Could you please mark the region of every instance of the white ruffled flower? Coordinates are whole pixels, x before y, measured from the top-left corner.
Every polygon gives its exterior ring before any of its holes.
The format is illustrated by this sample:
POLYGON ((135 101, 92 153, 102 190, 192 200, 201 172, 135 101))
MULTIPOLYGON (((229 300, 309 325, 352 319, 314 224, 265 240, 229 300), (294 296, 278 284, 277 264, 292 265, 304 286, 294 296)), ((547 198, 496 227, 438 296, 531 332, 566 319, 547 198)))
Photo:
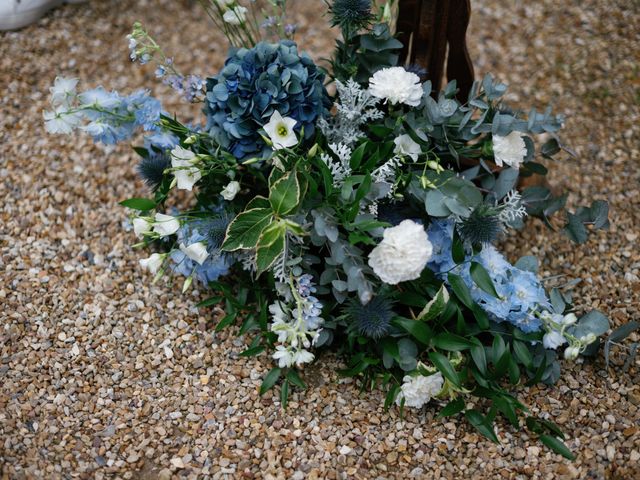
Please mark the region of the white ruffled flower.
POLYGON ((183 243, 180 243, 179 247, 181 251, 191 259, 201 265, 202 265, 209 255, 205 244, 201 242, 197 242, 187 246, 183 243))
POLYGON ((511 167, 518 169, 526 157, 527 153, 526 145, 522 133, 514 131, 506 136, 502 136, 494 135, 492 139, 495 163, 501 167, 505 164, 511 167))
POLYGON ((55 105, 68 105, 69 100, 75 96, 78 79, 74 78, 56 77, 54 81, 54 85, 49 89, 51 93, 51 103, 55 105))
POLYGON ((410 157, 414 162, 418 160, 418 158, 421 153, 421 149, 420 145, 416 142, 408 134, 404 134, 399 136, 394 139, 394 143, 396 146, 393 153, 410 157))
POLYGON ((138 238, 143 238, 147 234, 148 234, 152 231, 153 225, 149 220, 141 217, 137 217, 132 220, 134 232, 138 238))
POLYGON ((295 119, 288 117, 283 118, 278 111, 274 111, 268 123, 263 127, 273 145, 273 149, 275 150, 295 146, 298 142, 293 128, 297 122, 295 119))
POLYGON ((236 6, 224 12, 223 16, 223 20, 227 23, 231 25, 239 25, 243 24, 246 20, 246 16, 248 9, 242 6, 236 6))
POLYGON ((232 181, 227 184, 227 186, 222 190, 221 195, 224 199, 228 201, 232 201, 240 190, 240 183, 237 181, 232 181))
POLYGON ((404 220, 398 225, 384 230, 382 241, 370 252, 368 263, 378 277, 387 284, 394 285, 404 281, 413 280, 418 278, 432 255, 433 248, 422 225, 410 220, 404 220))
POLYGON ((153 230, 161 237, 171 235, 176 233, 180 227, 180 222, 174 216, 157 213, 155 216, 155 220, 153 224, 153 230))
POLYGON ((412 376, 408 375, 403 378, 403 384, 395 400, 397 405, 401 405, 403 398, 405 407, 420 408, 431 400, 431 398, 439 394, 443 388, 444 380, 440 372, 436 372, 435 374, 427 376, 420 375, 416 376, 412 376))
POLYGON ((551 331, 546 333, 543 337, 543 344, 546 349, 552 349, 554 350, 563 345, 567 342, 565 338, 561 332, 556 330, 551 331))
POLYGON ((194 165, 198 162, 197 156, 195 153, 180 146, 176 146, 171 152, 172 166, 175 169, 173 173, 177 181, 177 188, 191 191, 193 189, 193 185, 201 179, 202 174, 197 166, 194 165))
POLYGON ((423 94, 422 86, 420 82, 420 78, 414 73, 406 71, 403 67, 391 67, 378 70, 369 80, 369 92, 375 97, 383 99, 393 104, 401 103, 412 106, 417 106, 420 104, 423 94))
POLYGON ((140 259, 139 263, 143 269, 148 270, 153 276, 157 273, 161 267, 164 261, 166 255, 159 254, 154 252, 151 256, 145 259, 140 259))

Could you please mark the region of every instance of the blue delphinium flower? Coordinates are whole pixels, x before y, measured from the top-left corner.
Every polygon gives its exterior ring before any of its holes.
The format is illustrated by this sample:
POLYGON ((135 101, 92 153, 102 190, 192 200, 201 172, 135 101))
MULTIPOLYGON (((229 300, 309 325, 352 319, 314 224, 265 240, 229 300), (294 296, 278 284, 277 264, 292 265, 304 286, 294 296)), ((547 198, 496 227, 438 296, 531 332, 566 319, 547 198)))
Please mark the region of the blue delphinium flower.
POLYGON ((307 330, 314 330, 322 326, 323 320, 321 316, 323 305, 316 297, 310 294, 315 293, 316 289, 314 285, 312 275, 305 274, 295 279, 295 283, 296 289, 302 300, 300 305, 301 311, 296 308, 291 312, 295 319, 300 313, 306 326, 307 330))
POLYGON ((172 133, 164 130, 159 130, 154 132, 150 135, 144 136, 144 148, 148 150, 153 147, 153 148, 161 150, 169 150, 174 148, 179 142, 179 138, 172 133))
POLYGON ((243 48, 233 51, 219 74, 207 79, 205 110, 208 119, 207 128, 212 137, 224 148, 231 152, 238 159, 265 155, 270 151, 259 132, 276 110, 284 117, 290 117, 296 120, 295 131, 300 132, 303 128, 306 139, 314 135, 316 119, 326 112, 329 105, 329 98, 323 84, 325 76, 307 55, 298 53, 295 43, 287 40, 274 44, 261 42, 251 49, 243 48))

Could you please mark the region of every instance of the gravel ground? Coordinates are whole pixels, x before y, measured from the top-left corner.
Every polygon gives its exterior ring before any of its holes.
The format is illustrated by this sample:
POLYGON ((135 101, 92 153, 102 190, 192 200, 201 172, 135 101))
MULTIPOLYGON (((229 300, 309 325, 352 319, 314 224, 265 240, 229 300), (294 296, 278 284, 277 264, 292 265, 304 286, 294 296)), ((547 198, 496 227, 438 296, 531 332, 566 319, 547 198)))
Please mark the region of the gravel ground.
MULTIPOLYGON (((207 75, 223 62, 224 43, 193 2, 162 0, 102 1, 57 9, 35 25, 19 32, 0 34, 0 198, 0 272, 0 470, 3 478, 310 478, 640 478, 640 369, 605 371, 601 358, 592 364, 567 365, 556 387, 521 388, 521 401, 559 423, 569 435, 568 443, 579 457, 570 463, 503 424, 499 426, 500 446, 484 440, 461 420, 435 420, 434 409, 408 413, 402 421, 395 410, 383 412, 383 392, 360 394, 357 385, 336 378, 337 359, 327 354, 309 370, 310 390, 293 394, 287 413, 281 411, 276 393, 258 397, 259 378, 272 366, 269 357, 237 358, 246 340, 210 332, 219 313, 192 307, 205 294, 194 291, 183 297, 175 285, 152 285, 136 264, 140 255, 130 249, 134 237, 121 229, 125 214, 116 201, 145 192, 135 175, 135 160, 126 145, 110 150, 94 146, 87 137, 51 137, 43 131, 41 111, 46 107, 47 89, 56 75, 78 76, 82 87, 102 85, 125 91, 147 85, 166 100, 166 109, 195 116, 153 78, 152 69, 129 65, 124 37, 135 19, 141 20, 186 70, 207 75)), ((636 0, 537 1, 482 0, 474 3, 471 48, 478 76, 491 70, 511 85, 510 99, 517 105, 542 107, 551 100, 567 117, 566 140, 578 156, 554 164, 551 182, 569 190, 575 204, 608 197, 612 207, 612 227, 578 248, 536 222, 506 249, 513 258, 530 252, 542 257, 544 274, 586 279, 577 288, 578 305, 603 309, 617 325, 638 316, 640 300, 640 256, 637 248, 640 220, 640 6, 636 0)), ((322 2, 293 1, 305 46, 317 59, 327 54, 331 38, 319 17, 322 2)))

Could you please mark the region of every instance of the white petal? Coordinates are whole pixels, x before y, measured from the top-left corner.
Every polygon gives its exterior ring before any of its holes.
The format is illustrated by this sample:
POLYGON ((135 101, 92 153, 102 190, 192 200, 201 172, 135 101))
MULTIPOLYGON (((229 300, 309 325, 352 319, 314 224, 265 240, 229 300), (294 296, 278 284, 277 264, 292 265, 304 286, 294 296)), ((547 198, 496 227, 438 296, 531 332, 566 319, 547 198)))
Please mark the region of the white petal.
POLYGON ((157 233, 162 237, 174 234, 177 232, 180 227, 180 223, 175 217, 168 215, 157 213, 155 216, 155 221, 153 225, 153 230, 157 233))
POLYGON ((202 265, 209 255, 206 248, 205 244, 201 242, 198 242, 185 246, 184 242, 179 245, 180 250, 192 260, 202 265))

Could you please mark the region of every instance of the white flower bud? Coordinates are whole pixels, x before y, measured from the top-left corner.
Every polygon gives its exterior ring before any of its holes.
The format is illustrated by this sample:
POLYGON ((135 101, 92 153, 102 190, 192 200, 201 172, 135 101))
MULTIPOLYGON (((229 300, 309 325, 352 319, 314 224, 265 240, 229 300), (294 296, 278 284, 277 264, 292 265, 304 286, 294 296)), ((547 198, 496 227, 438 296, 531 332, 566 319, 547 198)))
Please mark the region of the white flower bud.
POLYGON ((578 356, 580 351, 579 347, 575 346, 570 346, 565 349, 564 354, 564 358, 567 360, 575 360, 578 356))

